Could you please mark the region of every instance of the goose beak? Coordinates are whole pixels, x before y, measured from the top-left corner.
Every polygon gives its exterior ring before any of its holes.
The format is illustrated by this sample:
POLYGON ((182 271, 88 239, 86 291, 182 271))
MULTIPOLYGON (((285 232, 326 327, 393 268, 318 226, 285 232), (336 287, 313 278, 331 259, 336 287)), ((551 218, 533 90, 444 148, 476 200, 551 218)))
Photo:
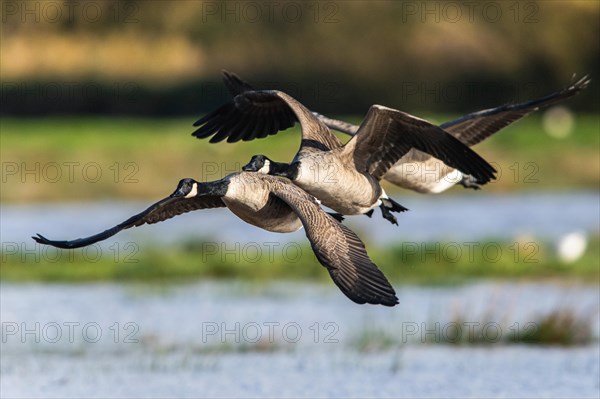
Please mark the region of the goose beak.
POLYGON ((180 197, 189 198, 196 196, 198 193, 198 183, 194 182, 191 186, 187 184, 180 184, 175 191, 171 196, 171 197, 178 198, 180 197))
POLYGON ((174 197, 185 197, 186 194, 183 188, 179 187, 172 195, 174 197))
POLYGON ((255 161, 250 161, 249 163, 242 167, 242 171, 249 172, 257 172, 258 170, 257 166, 255 165, 255 161))

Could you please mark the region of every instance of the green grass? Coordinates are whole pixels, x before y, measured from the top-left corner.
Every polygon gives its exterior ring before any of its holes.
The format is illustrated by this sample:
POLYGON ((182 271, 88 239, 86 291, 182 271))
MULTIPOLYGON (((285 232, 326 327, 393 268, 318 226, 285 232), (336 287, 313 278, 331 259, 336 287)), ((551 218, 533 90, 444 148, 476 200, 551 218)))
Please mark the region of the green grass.
MULTIPOLYGON (((282 251, 274 251, 272 260, 265 251, 257 256, 253 253, 245 256, 239 251, 222 252, 209 243, 191 243, 168 249, 141 244, 137 253, 122 251, 118 258, 110 249, 103 248, 103 256, 96 259, 94 252, 86 253, 81 250, 68 251, 51 249, 45 252, 46 247, 38 247, 37 257, 30 253, 6 252, 1 254, 0 278, 5 281, 34 281, 57 282, 107 281, 186 281, 192 279, 227 279, 232 278, 261 281, 279 279, 293 279, 329 282, 329 275, 318 262, 309 246, 300 246, 300 256, 284 256, 282 251)), ((535 279, 559 279, 571 278, 597 284, 600 278, 598 237, 594 237, 584 255, 575 262, 567 264, 559 261, 550 245, 542 243, 501 243, 494 241, 482 242, 470 253, 463 248, 463 253, 458 257, 453 243, 424 243, 417 248, 403 244, 386 248, 369 248, 369 255, 394 284, 412 284, 445 285, 460 284, 473 279, 494 278, 535 279)))
MULTIPOLYGON (((468 322, 471 318, 457 317, 441 326, 439 322, 433 322, 422 324, 415 323, 414 328, 399 331, 393 330, 386 330, 367 326, 357 332, 351 337, 350 345, 359 352, 385 352, 399 348, 406 344, 451 345, 463 346, 472 345, 508 345, 512 344, 554 346, 579 346, 588 345, 598 340, 594 335, 595 316, 593 311, 584 314, 568 307, 561 307, 546 314, 536 315, 526 322, 521 324, 512 322, 498 322, 493 318, 485 315, 476 322, 468 322), (428 334, 422 333, 426 327, 428 334)), ((504 315, 503 320, 511 320, 510 315, 504 315)))
MULTIPOLYGON (((171 193, 177 181, 183 177, 193 177, 199 180, 214 180, 239 169, 254 154, 263 153, 275 159, 291 159, 300 143, 298 131, 285 132, 262 140, 232 144, 222 143, 215 145, 191 137, 193 117, 174 119, 150 119, 79 117, 62 118, 55 117, 35 119, 0 118, 2 173, 1 202, 78 201, 105 199, 143 199, 152 201, 171 193)), ((1 278, 9 280, 36 280, 45 281, 148 280, 233 277, 248 279, 293 278, 328 281, 330 277, 316 261, 309 247, 303 247, 302 260, 291 264, 281 257, 269 262, 250 262, 214 257, 203 263, 201 245, 197 243, 164 251, 144 246, 136 257, 137 263, 116 262, 109 256, 92 263, 79 255, 68 261, 52 262, 14 255, 2 254, 1 278)), ((574 134, 564 139, 553 138, 544 133, 539 115, 534 115, 515 124, 476 147, 477 151, 490 161, 496 162, 501 172, 499 179, 484 188, 487 192, 540 189, 598 188, 599 138, 600 115, 578 115, 574 134)), ((369 248, 369 254, 392 281, 409 283, 450 284, 472 278, 502 277, 527 278, 572 276, 598 282, 598 247, 596 239, 583 258, 572 264, 563 264, 554 256, 551 247, 542 243, 535 248, 515 247, 515 243, 500 243, 502 256, 492 261, 478 250, 473 260, 463 255, 457 260, 444 255, 445 243, 423 244, 430 249, 440 245, 441 254, 413 252, 404 245, 387 248, 369 248)), ((453 117, 424 115, 439 123, 453 117)), ((462 193, 464 189, 457 187, 449 192, 462 193)), ((393 192, 392 185, 386 184, 386 190, 393 192)), ((357 123, 358 118, 346 118, 357 123)))
POLYGON ((513 343, 520 343, 542 345, 557 345, 566 346, 583 345, 588 344, 594 341, 594 316, 592 311, 585 315, 580 315, 575 310, 567 308, 561 308, 543 316, 538 316, 536 321, 531 324, 520 334, 515 333, 508 336, 508 342, 513 343))
MULTIPOLYGON (((214 180, 237 170, 255 154, 262 153, 279 160, 290 160, 299 146, 299 135, 297 131, 281 133, 263 140, 233 144, 222 143, 214 145, 190 136, 196 116, 176 119, 150 119, 83 117, 26 119, 4 118, 0 120, 1 137, 0 156, 2 160, 2 189, 0 196, 1 202, 56 201, 68 199, 74 201, 114 198, 158 199, 170 193, 180 178, 193 177, 199 180, 214 180)), ((534 115, 516 123, 474 148, 502 172, 497 181, 488 184, 485 190, 491 192, 551 188, 597 188, 599 180, 598 171, 600 156, 597 150, 600 145, 600 115, 578 115, 574 133, 565 139, 553 138, 544 133, 539 115, 534 115), (581 167, 589 164, 596 167, 581 167)), ((434 121, 441 122, 452 117, 434 116, 434 121)), ((387 183, 386 190, 396 191, 395 187, 387 183)), ((461 187, 451 190, 460 193, 461 187)), ((345 141, 347 136, 339 135, 345 141)), ((347 118, 357 122, 357 118, 347 118)))

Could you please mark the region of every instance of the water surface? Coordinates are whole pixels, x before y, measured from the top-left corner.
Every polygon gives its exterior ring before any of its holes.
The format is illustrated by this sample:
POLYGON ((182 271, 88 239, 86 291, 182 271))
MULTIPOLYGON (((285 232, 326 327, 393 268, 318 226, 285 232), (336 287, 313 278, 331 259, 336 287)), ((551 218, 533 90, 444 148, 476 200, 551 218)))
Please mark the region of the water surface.
MULTIPOLYGON (((600 225, 600 193, 583 191, 559 193, 521 193, 502 195, 492 195, 476 192, 469 195, 435 196, 419 196, 413 195, 396 199, 411 210, 398 215, 399 226, 395 226, 381 218, 380 211, 376 210, 372 220, 365 216, 348 216, 345 223, 355 230, 365 241, 382 245, 407 241, 425 241, 448 240, 476 241, 491 238, 511 240, 516 237, 527 236, 545 240, 555 240, 571 232, 597 233, 600 225)), ((33 243, 29 237, 35 233, 41 233, 52 239, 70 239, 94 234, 119 223, 150 205, 150 201, 142 202, 110 202, 53 204, 1 205, 1 242, 33 243)), ((195 211, 152 226, 144 226, 121 233, 109 242, 150 240, 155 244, 166 244, 196 239, 232 242, 276 242, 301 241, 305 240, 303 231, 290 234, 278 234, 265 231, 244 223, 226 209, 195 211)))
POLYGON ((354 305, 331 284, 319 285, 292 283, 251 284, 228 281, 175 285, 115 284, 52 285, 3 283, 0 287, 2 324, 1 392, 3 397, 407 397, 595 397, 599 396, 600 350, 597 341, 593 345, 569 348, 495 344, 497 334, 510 334, 555 309, 568 309, 591 318, 598 338, 598 304, 600 300, 598 286, 520 283, 481 283, 452 288, 398 287, 400 305, 394 308, 354 305), (488 345, 458 346, 430 343, 448 333, 447 327, 461 317, 460 325, 490 324, 488 345))

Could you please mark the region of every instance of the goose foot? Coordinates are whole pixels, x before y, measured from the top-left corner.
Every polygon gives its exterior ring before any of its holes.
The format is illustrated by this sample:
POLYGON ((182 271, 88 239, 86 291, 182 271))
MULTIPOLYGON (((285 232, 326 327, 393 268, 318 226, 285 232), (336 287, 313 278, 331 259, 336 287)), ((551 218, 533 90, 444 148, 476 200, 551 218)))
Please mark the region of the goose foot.
POLYGON ((470 175, 464 175, 460 182, 459 182, 463 187, 472 189, 477 190, 481 189, 481 185, 480 185, 475 177, 470 175))
POLYGON ((390 198, 382 198, 381 201, 382 201, 380 206, 382 206, 386 208, 392 212, 404 212, 409 210, 405 207, 390 198))
POLYGON ((397 220, 390 212, 403 212, 408 210, 407 208, 401 205, 392 199, 390 198, 382 198, 380 208, 382 212, 382 216, 393 224, 398 225, 397 220))
POLYGON ((398 225, 398 223, 396 217, 393 215, 392 214, 388 208, 382 204, 382 205, 379 206, 381 210, 383 218, 384 218, 389 221, 393 224, 398 225))

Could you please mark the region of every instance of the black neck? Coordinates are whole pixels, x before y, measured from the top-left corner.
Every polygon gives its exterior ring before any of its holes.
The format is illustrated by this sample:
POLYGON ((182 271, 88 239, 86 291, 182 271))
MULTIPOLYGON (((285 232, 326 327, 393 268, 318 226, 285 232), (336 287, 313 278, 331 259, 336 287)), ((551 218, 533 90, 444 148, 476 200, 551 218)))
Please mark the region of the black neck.
POLYGON ((313 148, 322 151, 330 151, 330 148, 325 144, 319 141, 310 139, 302 139, 301 144, 301 148, 313 148))
POLYGON ((270 162, 269 167, 269 174, 275 176, 280 176, 287 177, 288 172, 290 168, 290 164, 288 163, 282 162, 268 161, 270 162))
POLYGON ((297 169, 296 164, 283 163, 272 161, 270 161, 269 170, 269 174, 275 176, 280 176, 292 179, 297 175, 297 169))
POLYGON ((216 196, 221 197, 226 194, 229 183, 229 181, 225 179, 204 183, 198 183, 198 196, 216 196))

